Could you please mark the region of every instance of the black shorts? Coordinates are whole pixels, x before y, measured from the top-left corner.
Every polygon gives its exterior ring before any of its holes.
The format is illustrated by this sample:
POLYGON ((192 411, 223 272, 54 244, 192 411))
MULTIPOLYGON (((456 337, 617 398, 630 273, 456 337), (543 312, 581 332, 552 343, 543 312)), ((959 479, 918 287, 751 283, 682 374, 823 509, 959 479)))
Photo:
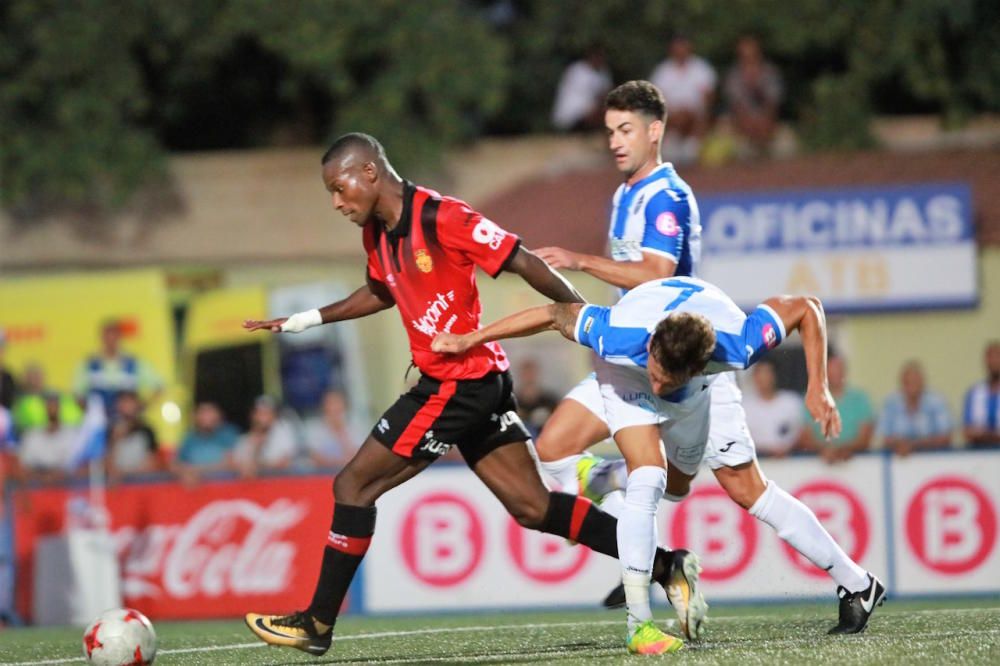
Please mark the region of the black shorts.
POLYGON ((473 466, 487 454, 505 444, 530 440, 530 435, 517 414, 510 373, 490 373, 480 379, 440 381, 423 375, 415 386, 402 396, 385 412, 372 429, 371 435, 398 455, 408 458, 435 460, 456 446, 469 466, 473 466))

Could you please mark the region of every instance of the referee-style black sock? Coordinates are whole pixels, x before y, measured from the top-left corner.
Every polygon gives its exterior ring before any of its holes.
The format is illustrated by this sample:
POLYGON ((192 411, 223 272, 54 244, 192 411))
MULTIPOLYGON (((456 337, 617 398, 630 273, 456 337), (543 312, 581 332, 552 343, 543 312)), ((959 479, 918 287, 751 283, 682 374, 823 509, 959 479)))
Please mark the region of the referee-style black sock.
MULTIPOLYGON (((573 540, 597 552, 618 558, 617 535, 617 519, 594 505, 589 499, 560 492, 551 492, 549 506, 541 531, 573 540)), ((669 552, 658 546, 654 560, 653 578, 657 580, 665 574, 669 567, 669 552)))
POLYGON ((323 557, 320 574, 312 602, 307 611, 314 618, 324 624, 330 625, 334 624, 350 584, 363 557, 368 548, 374 531, 376 515, 376 507, 361 507, 335 503, 331 527, 323 557))

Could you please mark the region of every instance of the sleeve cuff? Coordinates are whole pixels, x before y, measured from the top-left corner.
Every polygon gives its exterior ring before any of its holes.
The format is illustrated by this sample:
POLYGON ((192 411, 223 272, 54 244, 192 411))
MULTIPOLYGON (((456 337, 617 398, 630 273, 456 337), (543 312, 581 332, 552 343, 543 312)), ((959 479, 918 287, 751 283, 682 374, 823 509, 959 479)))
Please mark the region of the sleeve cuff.
POLYGON ((505 258, 496 271, 490 274, 491 278, 496 279, 499 275, 501 273, 508 270, 510 264, 513 260, 521 246, 522 242, 520 238, 517 238, 506 258, 505 258))

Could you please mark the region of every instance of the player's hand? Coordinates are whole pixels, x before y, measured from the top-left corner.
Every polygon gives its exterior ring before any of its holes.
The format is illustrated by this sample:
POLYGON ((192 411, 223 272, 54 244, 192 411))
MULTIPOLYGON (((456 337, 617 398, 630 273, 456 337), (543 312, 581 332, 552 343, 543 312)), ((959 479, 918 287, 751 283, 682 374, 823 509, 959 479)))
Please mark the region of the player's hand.
POLYGON ((281 332, 281 326, 287 321, 287 317, 280 318, 262 321, 258 320, 245 320, 242 325, 244 329, 250 332, 260 330, 266 330, 277 333, 277 332, 281 332))
POLYGON ((820 389, 807 389, 805 400, 806 407, 813 418, 818 425, 823 436, 828 441, 837 438, 841 432, 841 417, 828 387, 824 386, 820 389))
POLYGON ((447 353, 458 354, 466 351, 473 346, 472 343, 467 336, 448 333, 440 333, 432 340, 431 347, 432 351, 439 353, 447 353))
POLYGON ((580 270, 580 259, 577 253, 558 247, 545 247, 533 251, 535 255, 540 258, 555 269, 563 269, 575 271, 580 270))

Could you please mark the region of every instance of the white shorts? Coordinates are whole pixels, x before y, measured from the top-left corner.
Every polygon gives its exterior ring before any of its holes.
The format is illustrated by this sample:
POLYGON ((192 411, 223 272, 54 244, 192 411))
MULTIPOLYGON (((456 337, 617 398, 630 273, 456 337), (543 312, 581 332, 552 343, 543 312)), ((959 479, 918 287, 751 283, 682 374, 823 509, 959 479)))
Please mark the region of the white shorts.
MULTIPOLYGON (((755 447, 747 426, 739 389, 731 372, 718 375, 709 390, 708 420, 700 413, 706 408, 699 402, 697 409, 698 418, 690 418, 694 413, 684 415, 674 412, 674 416, 652 412, 652 402, 643 399, 642 394, 649 395, 648 381, 633 371, 596 359, 595 363, 604 378, 622 382, 623 388, 617 391, 609 385, 606 390, 595 371, 577 384, 565 397, 580 403, 609 426, 611 433, 631 425, 658 424, 669 462, 686 474, 694 474, 702 459, 713 469, 746 463, 755 459, 755 447), (622 396, 623 392, 635 394, 636 401, 630 403, 622 396)), ((675 404, 656 399, 658 403, 676 408, 675 404)))

